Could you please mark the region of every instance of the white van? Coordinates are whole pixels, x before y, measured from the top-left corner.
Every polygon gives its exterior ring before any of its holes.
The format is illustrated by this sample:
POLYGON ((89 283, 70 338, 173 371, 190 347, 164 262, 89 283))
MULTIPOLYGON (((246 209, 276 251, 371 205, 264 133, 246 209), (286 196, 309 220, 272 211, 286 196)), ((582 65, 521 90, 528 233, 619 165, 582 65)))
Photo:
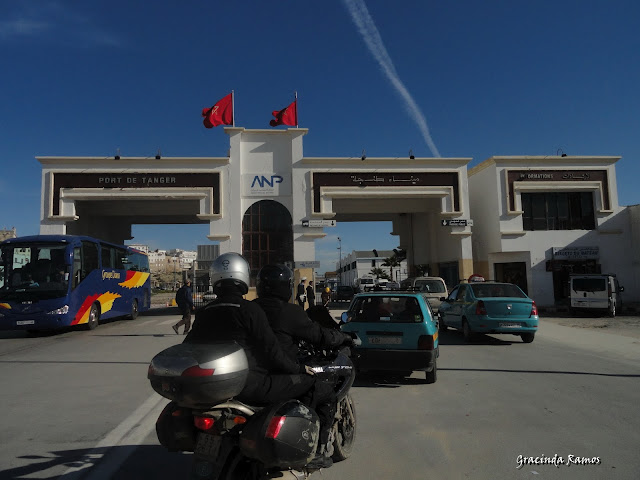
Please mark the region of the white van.
POLYGON ((426 295, 434 313, 438 313, 441 302, 448 294, 446 285, 444 279, 440 277, 411 277, 400 282, 400 290, 419 291, 425 295, 426 295))
POLYGON ((620 293, 624 292, 624 287, 620 286, 615 274, 572 274, 569 278, 569 288, 570 310, 572 314, 576 314, 580 311, 599 311, 607 314, 612 317, 615 317, 616 313, 622 302, 620 293))
POLYGON ((375 285, 375 280, 371 277, 365 277, 361 278, 357 278, 354 283, 354 287, 357 293, 366 292, 374 289, 375 285))

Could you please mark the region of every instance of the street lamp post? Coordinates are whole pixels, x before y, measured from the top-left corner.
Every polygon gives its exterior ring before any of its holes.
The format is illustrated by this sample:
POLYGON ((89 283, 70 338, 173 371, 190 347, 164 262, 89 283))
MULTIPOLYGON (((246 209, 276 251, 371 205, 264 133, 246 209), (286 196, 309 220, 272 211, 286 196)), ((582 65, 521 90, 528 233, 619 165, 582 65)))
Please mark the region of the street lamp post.
POLYGON ((342 275, 341 256, 341 239, 340 237, 336 237, 339 243, 338 251, 339 249, 339 268, 338 275, 339 273, 338 281, 338 285, 341 285, 342 283, 342 275))

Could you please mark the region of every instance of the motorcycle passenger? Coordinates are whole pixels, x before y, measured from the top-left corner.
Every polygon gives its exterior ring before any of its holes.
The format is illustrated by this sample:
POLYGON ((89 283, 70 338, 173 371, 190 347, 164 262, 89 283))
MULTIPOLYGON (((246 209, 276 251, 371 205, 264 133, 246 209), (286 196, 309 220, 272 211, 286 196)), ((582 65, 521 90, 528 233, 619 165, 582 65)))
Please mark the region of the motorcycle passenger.
MULTIPOLYGON (((283 349, 292 361, 297 361, 299 354, 299 342, 302 340, 320 348, 334 348, 344 344, 352 344, 352 337, 335 328, 326 328, 311 320, 302 308, 289 302, 293 291, 293 273, 286 265, 266 265, 259 271, 256 285, 258 297, 255 301, 266 313, 270 324, 283 349)), ((316 410, 320 419, 319 453, 309 465, 324 467, 330 466, 332 462, 327 452, 330 431, 337 408, 337 400, 334 390, 334 385, 316 381, 312 397, 303 400, 316 410)), ((325 308, 319 306, 313 308, 325 308)))
POLYGON ((313 387, 314 381, 310 368, 300 364, 284 352, 270 327, 264 311, 256 304, 242 298, 248 291, 250 269, 246 260, 238 253, 227 253, 219 256, 211 265, 210 275, 216 299, 197 311, 192 328, 183 343, 204 344, 225 341, 236 341, 244 350, 248 359, 249 371, 245 387, 236 399, 251 405, 265 405, 303 395, 313 387))

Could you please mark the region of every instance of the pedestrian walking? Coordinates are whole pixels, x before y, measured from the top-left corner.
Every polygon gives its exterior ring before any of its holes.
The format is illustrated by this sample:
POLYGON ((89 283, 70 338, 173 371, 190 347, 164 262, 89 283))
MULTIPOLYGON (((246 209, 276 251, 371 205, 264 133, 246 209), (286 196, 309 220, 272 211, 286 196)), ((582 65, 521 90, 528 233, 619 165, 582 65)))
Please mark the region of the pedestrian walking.
POLYGON ((308 302, 309 307, 314 306, 315 304, 315 289, 313 285, 313 281, 309 281, 309 283, 306 289, 307 300, 308 302))
POLYGON ((297 287, 296 299, 300 307, 304 308, 304 306, 306 299, 306 286, 305 288, 306 277, 302 277, 297 287))
POLYGON ((191 281, 187 279, 185 283, 177 290, 175 300, 182 315, 182 319, 172 327, 175 333, 179 335, 179 327, 184 325, 184 330, 183 334, 186 335, 189 331, 191 327, 191 313, 194 309, 193 298, 191 286, 191 281))

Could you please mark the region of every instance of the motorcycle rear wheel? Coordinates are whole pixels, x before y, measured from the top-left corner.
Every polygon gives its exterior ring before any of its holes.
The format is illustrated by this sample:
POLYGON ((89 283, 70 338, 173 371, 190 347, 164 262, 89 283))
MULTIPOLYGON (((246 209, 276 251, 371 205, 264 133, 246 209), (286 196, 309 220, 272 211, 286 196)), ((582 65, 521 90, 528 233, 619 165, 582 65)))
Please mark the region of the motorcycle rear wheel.
POLYGON ((356 435, 356 414, 355 405, 351 396, 347 394, 338 404, 336 417, 336 421, 333 426, 334 432, 334 452, 331 458, 336 462, 347 459, 351 455, 356 435))
POLYGON ((240 451, 237 450, 228 457, 226 464, 217 480, 257 480, 265 478, 265 473, 263 468, 258 462, 251 460, 243 455, 240 451))

